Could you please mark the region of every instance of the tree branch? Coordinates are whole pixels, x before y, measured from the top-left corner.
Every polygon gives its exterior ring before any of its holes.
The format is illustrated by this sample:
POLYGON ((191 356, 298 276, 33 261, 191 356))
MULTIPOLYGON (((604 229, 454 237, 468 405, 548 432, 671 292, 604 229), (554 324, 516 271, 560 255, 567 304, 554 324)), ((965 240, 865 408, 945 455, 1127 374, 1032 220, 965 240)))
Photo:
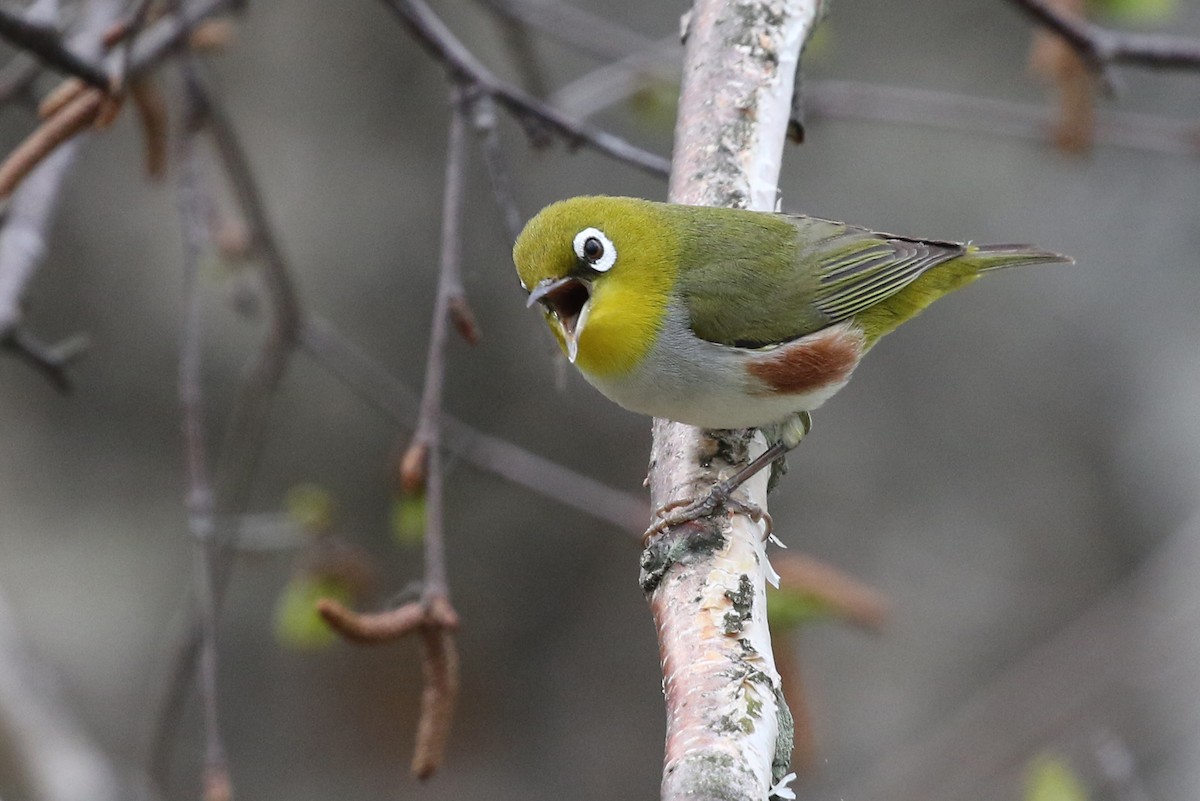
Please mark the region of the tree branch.
MULTIPOLYGON (((59 144, 34 166, 13 194, 3 228, 0 232, 0 340, 10 339, 12 330, 23 320, 21 304, 28 284, 42 263, 47 249, 46 238, 57 204, 59 189, 73 165, 83 137, 75 136, 59 144)), ((129 57, 129 75, 131 79, 155 66, 184 41, 187 34, 197 22, 224 7, 230 0, 200 0, 194 4, 189 4, 181 14, 165 17, 139 37, 129 57)), ((120 15, 120 4, 112 0, 97 0, 86 4, 84 16, 76 41, 83 58, 99 58, 103 34, 120 15)), ((110 72, 118 64, 119 54, 111 54, 105 68, 110 72)))
MULTIPOLYGON (((671 530, 652 540, 643 556, 643 578, 659 577, 646 585, 659 637, 668 720, 662 799, 764 799, 784 780, 791 751, 791 721, 781 695, 766 618, 765 585, 769 567, 764 550, 764 528, 746 516, 721 513, 671 530)), ((690 17, 669 197, 673 202, 773 210, 799 52, 821 12, 820 3, 698 0, 690 17)), ((717 480, 721 468, 736 469, 766 447, 758 432, 709 432, 663 420, 655 420, 649 480, 653 507, 696 495, 717 480)), ((760 473, 745 489, 750 502, 766 510, 766 475, 760 473)))
POLYGON ((1094 24, 1080 17, 1063 12, 1044 0, 1008 0, 1031 18, 1063 38, 1095 72, 1102 72, 1107 66, 1123 64, 1159 69, 1200 70, 1200 40, 1173 36, 1132 33, 1119 33, 1094 24))
POLYGON ((34 55, 45 64, 60 71, 77 77, 94 87, 106 93, 111 89, 109 77, 106 72, 81 58, 65 46, 58 32, 53 27, 31 22, 0 7, 0 37, 17 47, 34 55))
MULTIPOLYGON (((825 81, 810 83, 806 93, 807 109, 812 118, 845 119, 914 125, 1046 142, 1054 120, 1054 110, 1043 104, 1031 104, 914 88, 885 86, 848 81, 825 81)), ((1193 121, 1178 121, 1150 115, 1100 110, 1096 116, 1095 143, 1173 156, 1200 156, 1200 125, 1193 121)))
POLYGON ((564 139, 571 146, 586 146, 654 175, 667 176, 670 164, 661 157, 639 148, 612 134, 576 123, 557 110, 498 78, 476 58, 422 0, 383 0, 417 40, 432 56, 444 63, 454 78, 491 96, 520 120, 529 133, 547 128, 564 139))
MULTIPOLYGON (((647 505, 636 496, 609 487, 598 481, 473 427, 446 414, 443 418, 443 446, 451 453, 498 477, 627 531, 633 531, 643 524, 649 513, 647 505)), ((411 426, 418 415, 419 400, 412 390, 389 374, 375 361, 326 322, 318 318, 309 318, 302 331, 301 346, 311 358, 339 379, 365 402, 400 425, 411 426)))
MULTIPOLYGON (((217 659, 218 572, 220 553, 214 514, 214 501, 206 451, 201 370, 202 334, 202 295, 199 289, 199 262, 206 238, 206 216, 195 150, 196 127, 190 126, 182 141, 181 171, 178 192, 183 248, 184 313, 181 337, 178 380, 187 484, 185 500, 194 551, 194 583, 197 599, 200 636, 200 684, 205 736, 204 779, 206 800, 229 790, 230 784, 225 748, 220 733, 218 710, 217 659)), ((192 90, 187 97, 194 103, 199 95, 192 90)), ((192 113, 189 122, 199 122, 192 113)))

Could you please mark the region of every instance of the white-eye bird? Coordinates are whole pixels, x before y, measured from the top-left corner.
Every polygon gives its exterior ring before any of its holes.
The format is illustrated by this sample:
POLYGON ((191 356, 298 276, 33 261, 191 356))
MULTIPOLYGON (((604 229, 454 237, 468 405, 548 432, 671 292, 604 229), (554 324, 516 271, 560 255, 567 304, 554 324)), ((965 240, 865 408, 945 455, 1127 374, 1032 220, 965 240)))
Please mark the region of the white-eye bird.
POLYGON ((1071 261, 1068 257, 1022 245, 978 245, 897 236, 810 216, 669 204, 631 198, 577 197, 550 205, 529 221, 515 242, 513 258, 530 306, 539 303, 549 328, 568 357, 590 383, 615 402, 633 411, 711 429, 762 427, 772 445, 761 457, 680 513, 665 518, 648 533, 689 520, 728 502, 731 490, 796 445, 809 428, 809 414, 845 385, 865 353, 882 337, 944 295, 973 281, 983 272, 1012 266, 1071 261))

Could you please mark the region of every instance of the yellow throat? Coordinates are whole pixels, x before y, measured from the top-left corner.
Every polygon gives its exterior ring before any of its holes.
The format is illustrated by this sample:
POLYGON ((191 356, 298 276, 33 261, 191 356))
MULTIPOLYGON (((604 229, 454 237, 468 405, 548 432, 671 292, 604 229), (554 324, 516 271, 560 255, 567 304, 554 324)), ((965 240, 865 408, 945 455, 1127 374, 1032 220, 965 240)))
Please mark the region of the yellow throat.
MULTIPOLYGON (((660 334, 678 274, 681 254, 680 238, 668 207, 635 199, 582 197, 550 205, 530 222, 514 246, 514 259, 523 284, 529 291, 542 283, 572 276, 580 278, 589 288, 590 294, 574 330, 576 367, 596 377, 611 377, 629 373, 645 358, 660 334), (572 247, 577 234, 591 227, 604 234, 617 255, 611 267, 602 273, 589 269, 572 247)), ((567 356, 572 352, 567 340, 573 335, 551 311, 546 312, 547 323, 567 356)))

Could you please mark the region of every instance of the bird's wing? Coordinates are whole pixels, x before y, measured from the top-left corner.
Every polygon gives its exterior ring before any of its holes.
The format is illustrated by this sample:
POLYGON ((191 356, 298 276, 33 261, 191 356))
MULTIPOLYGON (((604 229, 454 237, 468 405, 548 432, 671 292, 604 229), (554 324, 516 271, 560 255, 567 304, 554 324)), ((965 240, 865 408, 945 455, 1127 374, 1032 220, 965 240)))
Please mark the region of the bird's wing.
POLYGON ((791 341, 848 318, 900 292, 930 268, 963 254, 964 247, 955 243, 922 240, 888 235, 838 222, 804 216, 755 214, 760 227, 728 236, 722 245, 710 246, 702 256, 693 248, 689 267, 681 273, 681 290, 693 332, 704 340, 733 346, 754 348, 791 341))
MULTIPOLYGON (((964 246, 954 243, 914 239, 873 232, 866 229, 843 225, 842 235, 801 246, 799 261, 810 265, 818 280, 811 303, 833 323, 846 319, 898 293, 934 266, 959 256, 965 252, 964 246)), ((812 218, 796 218, 797 226, 801 231, 813 222, 812 218)))

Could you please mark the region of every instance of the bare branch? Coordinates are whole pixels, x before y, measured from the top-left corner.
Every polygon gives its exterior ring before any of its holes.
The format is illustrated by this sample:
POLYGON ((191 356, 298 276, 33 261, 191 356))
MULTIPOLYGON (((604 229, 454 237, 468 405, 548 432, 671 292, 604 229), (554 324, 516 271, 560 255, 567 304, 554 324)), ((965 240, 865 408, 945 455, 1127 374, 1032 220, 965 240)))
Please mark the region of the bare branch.
POLYGON ((567 118, 557 110, 498 78, 469 51, 422 0, 383 0, 431 55, 444 63, 455 79, 490 95, 522 121, 530 132, 530 122, 537 127, 533 130, 549 129, 561 137, 571 146, 586 146, 655 175, 666 176, 670 169, 666 159, 643 150, 609 133, 583 126, 567 118))
POLYGON ((432 317, 423 392, 416 427, 408 452, 422 455, 426 501, 426 522, 424 536, 424 573, 423 592, 425 598, 448 597, 445 558, 443 515, 444 511, 441 439, 442 400, 451 298, 462 295, 460 274, 463 195, 467 154, 467 116, 461 91, 454 94, 447 148, 438 286, 432 317))
POLYGON ((215 496, 216 509, 223 517, 244 511, 252 483, 251 479, 261 448, 271 401, 281 381, 291 354, 298 343, 301 324, 301 310, 286 260, 270 226, 260 192, 239 139, 219 104, 195 74, 189 89, 195 94, 199 113, 203 114, 236 199, 248 226, 253 250, 260 255, 271 315, 269 331, 255 359, 242 382, 221 452, 215 496))
MULTIPOLYGON (((4 227, 0 232, 0 338, 6 338, 22 317, 21 304, 26 287, 41 264, 47 248, 46 233, 51 225, 60 186, 73 165, 80 138, 75 136, 60 144, 26 176, 19 189, 13 193, 4 227)), ((198 21, 224 7, 230 0, 200 0, 188 5, 182 14, 163 18, 139 38, 134 52, 130 57, 130 72, 133 76, 158 64, 163 57, 174 50, 198 21)), ((84 58, 99 56, 103 34, 120 15, 120 4, 114 0, 95 0, 86 4, 77 47, 84 58)), ((15 85, 22 85, 26 78, 22 73, 15 85)))
POLYGON ((1055 32, 1076 50, 1093 71, 1100 72, 1108 66, 1123 64, 1159 69, 1200 70, 1200 40, 1174 36, 1115 32, 1089 22, 1081 17, 1062 12, 1045 0, 1010 0, 1015 6, 1040 24, 1055 32))
POLYGON ((63 143, 85 130, 97 121, 108 98, 106 94, 97 89, 86 89, 57 109, 55 113, 24 140, 0 165, 0 199, 9 196, 27 175, 63 143))
MULTIPOLYGON (((1046 141, 1053 124, 1053 111, 1042 104, 1029 104, 922 89, 884 86, 846 81, 819 81, 809 85, 806 97, 808 111, 812 117, 864 120, 914 125, 1011 137, 1035 141, 1046 141)), ((1179 121, 1148 115, 1100 110, 1096 114, 1095 144, 1177 156, 1200 156, 1200 125, 1192 121, 1179 121)))
POLYGON ((46 65, 60 71, 77 77, 104 93, 111 91, 109 77, 104 71, 89 63, 66 47, 57 31, 52 27, 30 22, 0 7, 0 36, 15 46, 36 56, 46 65))
POLYGON ((579 7, 559 2, 544 2, 540 0, 479 0, 482 4, 498 15, 531 29, 537 30, 578 50, 605 60, 620 59, 653 46, 654 41, 638 33, 579 7))
MULTIPOLYGON (((630 494, 609 487, 593 479, 492 435, 487 434, 449 415, 442 415, 443 445, 448 451, 484 470, 545 497, 569 506, 639 537, 650 510, 644 501, 630 494)), ((301 346, 310 357, 345 383, 347 387, 371 406, 401 425, 412 425, 418 413, 419 400, 412 390, 386 372, 382 367, 322 319, 309 318, 301 332, 301 346)))
POLYGON ((27 361, 44 374, 58 391, 66 394, 73 388, 66 368, 84 353, 89 346, 87 337, 82 335, 75 336, 55 345, 48 345, 20 327, 14 327, 6 334, 0 337, 0 347, 13 352, 27 361))
MULTIPOLYGON (((179 189, 179 210, 183 231, 184 314, 179 363, 179 390, 187 481, 186 502, 189 526, 194 545, 194 584, 197 598, 200 635, 200 682, 205 734, 205 799, 228 796, 230 783, 224 747, 218 722, 216 621, 218 612, 218 576, 219 544, 214 517, 214 504, 205 445, 201 372, 202 317, 202 298, 198 285, 199 261, 206 237, 206 217, 193 141, 196 132, 193 128, 182 140, 182 165, 179 189)), ((198 96, 193 92, 187 96, 193 100, 198 96)))
POLYGON ((494 100, 484 93, 469 104, 472 123, 477 135, 484 158, 493 196, 501 212, 510 242, 515 241, 522 228, 522 218, 513 194, 510 171, 500 142, 494 100))
POLYGON ((343 637, 350 641, 364 644, 394 641, 414 631, 423 624, 426 616, 425 606, 418 601, 384 612, 366 615, 354 612, 333 599, 322 599, 317 606, 317 611, 328 624, 343 637))
POLYGON ((441 763, 453 718, 459 686, 459 669, 454 633, 459 624, 458 615, 445 597, 426 595, 422 601, 410 603, 393 610, 367 615, 356 613, 329 598, 318 602, 317 611, 342 637, 360 644, 375 644, 393 641, 414 632, 420 634, 424 683, 412 767, 413 774, 422 781, 432 776, 441 763))
MULTIPOLYGON (((236 530, 224 526, 236 523, 249 500, 254 472, 262 449, 270 405, 298 340, 300 308, 290 280, 287 264, 274 238, 253 174, 237 137, 217 101, 202 81, 194 64, 185 61, 185 85, 191 96, 192 125, 205 124, 211 133, 223 166, 250 230, 252 244, 260 256, 271 310, 271 325, 250 368, 242 378, 227 427, 214 478, 211 502, 215 521, 223 524, 211 537, 218 552, 236 539, 236 530)), ((160 781, 165 773, 174 730, 197 657, 204 658, 206 597, 211 597, 213 619, 223 600, 230 570, 227 554, 222 552, 211 564, 211 584, 197 583, 201 606, 198 619, 184 636, 158 720, 151 763, 160 781)), ((211 787, 218 789, 222 786, 221 763, 212 761, 211 787)), ((210 580, 198 575, 198 582, 210 580)))
MULTIPOLYGON (((26 287, 40 265, 46 250, 46 233, 50 228, 61 184, 73 164, 78 141, 78 137, 66 142, 57 148, 32 171, 11 199, 3 228, 0 232, 0 339, 8 339, 22 319, 21 304, 26 287)), ((78 49, 86 57, 98 55, 101 33, 119 13, 118 3, 111 0, 97 0, 86 5, 80 33, 76 39, 78 49)))

